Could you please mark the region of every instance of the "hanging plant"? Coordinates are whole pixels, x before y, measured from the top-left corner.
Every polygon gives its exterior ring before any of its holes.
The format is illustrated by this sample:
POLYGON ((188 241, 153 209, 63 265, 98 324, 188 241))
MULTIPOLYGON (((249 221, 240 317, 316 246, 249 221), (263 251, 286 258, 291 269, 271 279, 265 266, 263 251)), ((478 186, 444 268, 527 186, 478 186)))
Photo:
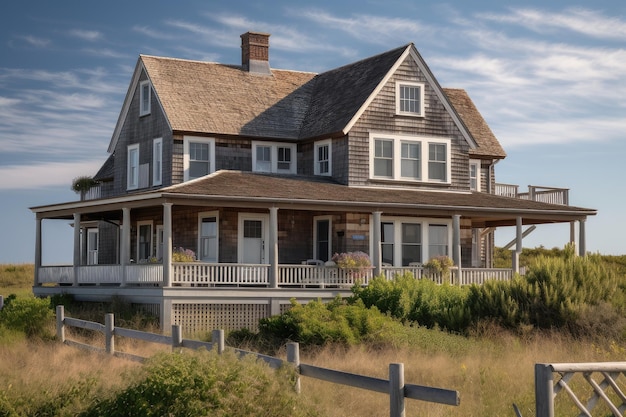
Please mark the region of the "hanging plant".
POLYGON ((94 180, 91 176, 81 176, 76 178, 72 182, 71 189, 75 192, 81 196, 81 200, 84 200, 86 193, 94 186, 98 185, 98 181, 94 180))

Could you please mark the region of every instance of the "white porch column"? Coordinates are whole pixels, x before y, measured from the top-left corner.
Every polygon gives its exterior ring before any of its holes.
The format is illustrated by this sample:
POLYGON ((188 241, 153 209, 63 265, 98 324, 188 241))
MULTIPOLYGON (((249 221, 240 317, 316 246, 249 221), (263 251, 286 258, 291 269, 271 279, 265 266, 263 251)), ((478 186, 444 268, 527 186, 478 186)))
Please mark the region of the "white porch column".
POLYGON ((569 244, 573 247, 575 255, 576 254, 577 254, 576 248, 575 221, 571 221, 570 224, 570 235, 569 244))
POLYGON ((79 270, 81 258, 81 247, 80 243, 81 227, 80 223, 81 221, 81 213, 74 213, 73 217, 74 219, 74 230, 73 253, 73 262, 74 276, 73 285, 78 285, 78 280, 79 270))
POLYGON ((163 283, 164 287, 170 287, 172 282, 172 207, 173 203, 163 203, 164 210, 163 213, 163 245, 162 252, 163 260, 162 258, 163 268, 163 283))
POLYGON ((372 213, 373 217, 372 234, 372 240, 373 244, 372 251, 372 255, 371 259, 374 267, 374 275, 379 276, 382 272, 382 264, 381 241, 381 219, 382 211, 377 211, 372 213))
POLYGON ((579 255, 582 256, 586 256, 586 234, 585 227, 586 219, 583 219, 579 220, 579 255))
POLYGON ((522 246, 523 232, 522 230, 523 226, 523 222, 522 217, 517 217, 516 222, 516 246, 514 251, 512 251, 512 268, 514 272, 519 274, 520 268, 519 261, 519 257, 522 251, 522 246))
POLYGON ((42 219, 37 217, 36 222, 36 230, 35 249, 34 270, 35 268, 34 275, 34 286, 39 286, 38 277, 39 270, 42 264, 42 219))
POLYGON ((270 211, 269 230, 269 258, 270 268, 269 283, 271 288, 278 288, 279 275, 278 266, 278 207, 272 207, 268 210, 270 211))
POLYGON ((453 252, 452 257, 454 264, 458 267, 459 273, 460 278, 461 264, 462 261, 461 256, 461 242, 460 235, 461 237, 460 228, 460 220, 461 216, 456 214, 452 217, 453 223, 453 252))
POLYGON ((130 261, 130 241, 131 227, 130 212, 130 208, 126 207, 122 209, 123 213, 122 226, 122 235, 120 247, 120 264, 122 267, 122 271, 121 284, 123 287, 126 283, 126 267, 130 261))

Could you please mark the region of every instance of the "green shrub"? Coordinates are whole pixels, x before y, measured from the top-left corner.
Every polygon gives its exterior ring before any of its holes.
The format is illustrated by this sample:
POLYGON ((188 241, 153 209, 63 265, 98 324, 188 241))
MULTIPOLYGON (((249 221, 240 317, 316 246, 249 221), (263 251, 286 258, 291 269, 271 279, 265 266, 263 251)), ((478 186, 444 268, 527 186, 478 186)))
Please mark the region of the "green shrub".
POLYGON ((35 298, 29 297, 27 298, 19 298, 11 299, 0 312, 0 323, 9 329, 23 332, 30 337, 50 337, 49 328, 52 326, 54 315, 50 307, 49 299, 35 298))
POLYGON ((109 398, 97 400, 89 409, 80 415, 85 417, 94 416, 189 416, 312 416, 317 414, 302 404, 290 385, 293 381, 293 372, 286 369, 276 372, 250 355, 241 359, 231 351, 226 351, 222 356, 213 351, 185 351, 177 354, 159 354, 150 359, 141 373, 133 378, 133 382, 125 389, 109 398))

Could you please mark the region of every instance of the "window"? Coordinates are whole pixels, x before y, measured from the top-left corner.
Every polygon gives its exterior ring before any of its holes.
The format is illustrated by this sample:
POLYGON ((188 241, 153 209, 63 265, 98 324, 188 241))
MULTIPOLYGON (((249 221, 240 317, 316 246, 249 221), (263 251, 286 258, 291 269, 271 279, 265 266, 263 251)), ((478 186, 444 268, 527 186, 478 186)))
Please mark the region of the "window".
POLYGON ((162 185, 162 159, 163 155, 162 146, 162 139, 158 138, 153 140, 153 185, 162 185))
POLYGON ((399 115, 422 116, 424 115, 424 83, 406 82, 396 82, 396 113, 399 115))
POLYGON ((137 222, 137 258, 138 262, 147 261, 152 255, 152 222, 150 221, 137 222))
POLYGON ((215 143, 214 139, 197 137, 184 137, 184 181, 202 177, 215 171, 215 143))
POLYGON ((314 165, 315 163, 314 172, 315 175, 331 175, 331 140, 324 140, 326 141, 321 141, 315 144, 315 158, 314 165))
POLYGON ((253 152, 252 169, 257 172, 286 173, 296 174, 296 165, 295 158, 297 146, 296 145, 276 143, 256 142, 252 143, 253 152))
POLYGON ((127 149, 127 190, 137 189, 139 185, 139 144, 135 144, 133 145, 129 145, 127 149))
POLYGON ((313 258, 321 260, 325 262, 331 260, 331 248, 332 244, 331 239, 331 232, 332 228, 330 216, 320 216, 314 218, 314 249, 313 258))
POLYGON ((423 263, 435 256, 447 255, 449 251, 448 244, 451 239, 449 235, 451 229, 451 221, 443 221, 439 219, 400 217, 384 217, 381 221, 381 239, 380 243, 382 262, 397 267, 408 266, 412 263, 423 263))
POLYGON ((481 164, 479 160, 470 160, 469 166, 469 170, 470 190, 473 191, 481 191, 481 181, 480 170, 481 164))
POLYGON ((429 160, 428 164, 429 180, 445 182, 447 181, 447 147, 445 143, 429 143, 429 160))
POLYGON ((447 225, 433 224, 429 224, 429 259, 438 256, 448 256, 448 229, 447 225))
POLYGON ((393 170, 393 140, 381 139, 376 139, 375 142, 374 171, 374 175, 377 177, 393 178, 394 175, 393 170))
POLYGON ((198 235, 199 237, 198 248, 199 260, 207 262, 218 262, 218 213, 216 212, 199 213, 199 231, 198 235))
POLYGON ((151 111, 151 87, 149 81, 144 81, 140 83, 140 116, 148 115, 151 111))
POLYGON ((373 132, 370 136, 370 176, 374 179, 386 179, 408 181, 436 182, 450 183, 450 140, 445 138, 403 136, 399 135, 380 135, 373 132), (429 153, 423 157, 421 153, 429 153))

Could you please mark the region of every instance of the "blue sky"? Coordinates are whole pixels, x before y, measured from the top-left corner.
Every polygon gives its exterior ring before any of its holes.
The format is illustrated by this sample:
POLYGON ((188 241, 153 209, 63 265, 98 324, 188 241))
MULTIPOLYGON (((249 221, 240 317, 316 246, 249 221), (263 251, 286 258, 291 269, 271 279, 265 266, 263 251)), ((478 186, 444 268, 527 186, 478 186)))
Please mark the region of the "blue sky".
MULTIPOLYGON (((28 207, 79 199, 69 188, 74 177, 94 174, 107 157, 106 151, 139 53, 235 64, 240 64, 240 34, 250 30, 270 33, 270 65, 276 68, 321 72, 413 41, 442 86, 466 89, 509 155, 496 166, 497 182, 570 188, 570 204, 599 210, 587 223, 587 250, 608 254, 626 254, 626 223, 622 217, 626 203, 626 187, 623 180, 626 151, 626 2, 618 1, 460 1, 439 2, 380 0, 295 2, 283 0, 268 2, 228 1, 58 1, 3 2, 0 14, 0 263, 34 262, 35 218, 28 207)), ((66 263, 72 260, 72 231, 67 223, 44 222, 44 263, 66 263)), ((563 247, 569 237, 569 225, 541 226, 524 240, 524 247, 563 247)), ((513 236, 513 230, 499 229, 497 243, 504 246, 513 236)))

